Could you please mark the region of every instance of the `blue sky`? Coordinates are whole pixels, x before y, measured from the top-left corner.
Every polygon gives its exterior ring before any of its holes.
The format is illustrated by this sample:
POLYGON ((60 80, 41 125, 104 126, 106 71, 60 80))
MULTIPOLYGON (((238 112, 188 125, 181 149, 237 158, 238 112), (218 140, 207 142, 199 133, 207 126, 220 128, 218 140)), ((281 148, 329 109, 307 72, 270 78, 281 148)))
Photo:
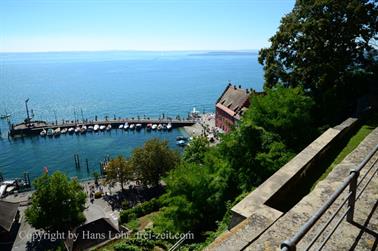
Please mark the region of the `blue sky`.
POLYGON ((49 51, 79 51, 112 50, 235 50, 258 49, 269 45, 268 40, 277 30, 281 17, 289 12, 294 6, 294 0, 169 0, 110 0, 106 1, 96 0, 1 0, 0 5, 0 52, 49 51))

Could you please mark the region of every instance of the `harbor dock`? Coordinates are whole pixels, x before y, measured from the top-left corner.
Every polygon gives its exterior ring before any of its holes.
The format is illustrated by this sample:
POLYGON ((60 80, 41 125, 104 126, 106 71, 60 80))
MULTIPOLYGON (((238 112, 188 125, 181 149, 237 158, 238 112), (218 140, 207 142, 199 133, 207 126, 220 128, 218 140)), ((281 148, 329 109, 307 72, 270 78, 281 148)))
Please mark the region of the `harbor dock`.
POLYGON ((64 121, 61 123, 57 123, 42 121, 38 121, 26 120, 25 122, 17 124, 11 124, 9 131, 9 137, 21 137, 28 136, 39 135, 41 131, 46 130, 50 128, 54 130, 58 128, 62 129, 69 128, 75 128, 78 126, 85 126, 87 127, 97 125, 102 125, 106 126, 111 125, 114 130, 125 123, 132 124, 141 124, 143 129, 149 124, 166 124, 170 123, 172 126, 172 128, 184 127, 185 126, 190 126, 196 123, 196 121, 191 119, 132 119, 109 119, 107 120, 96 120, 90 121, 86 120, 82 121, 64 121))

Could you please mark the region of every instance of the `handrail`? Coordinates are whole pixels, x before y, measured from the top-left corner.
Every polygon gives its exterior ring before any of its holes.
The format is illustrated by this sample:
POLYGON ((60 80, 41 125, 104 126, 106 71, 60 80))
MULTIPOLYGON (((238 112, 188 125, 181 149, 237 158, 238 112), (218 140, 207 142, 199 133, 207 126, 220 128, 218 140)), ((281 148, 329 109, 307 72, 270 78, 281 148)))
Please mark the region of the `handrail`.
MULTIPOLYGON (((361 170, 370 160, 378 150, 378 143, 373 149, 363 160, 356 168, 355 170, 351 170, 350 174, 337 189, 325 203, 298 231, 292 238, 281 243, 281 251, 295 251, 297 243, 306 235, 315 224, 332 205, 345 189, 349 185, 349 193, 347 197, 341 204, 334 214, 330 218, 330 219, 316 235, 313 241, 309 244, 305 250, 307 250, 310 248, 323 232, 324 230, 335 217, 339 212, 343 205, 348 201, 348 207, 331 232, 323 242, 320 246, 324 246, 333 233, 346 215, 348 223, 353 221, 353 219, 355 202, 359 197, 363 191, 370 182, 372 178, 370 178, 358 195, 356 197, 357 188, 373 167, 377 163, 378 159, 374 161, 374 162, 367 172, 362 178, 357 185, 357 180, 361 170)), ((373 177, 375 173, 374 171, 373 177)))

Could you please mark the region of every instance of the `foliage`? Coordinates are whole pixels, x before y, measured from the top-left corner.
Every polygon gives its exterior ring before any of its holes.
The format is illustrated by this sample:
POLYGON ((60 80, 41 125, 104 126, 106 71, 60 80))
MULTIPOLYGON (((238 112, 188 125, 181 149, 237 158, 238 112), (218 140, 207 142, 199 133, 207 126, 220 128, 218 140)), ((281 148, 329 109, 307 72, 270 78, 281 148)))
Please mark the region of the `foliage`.
POLYGON ((158 210, 162 206, 161 201, 159 198, 154 198, 149 201, 144 202, 132 208, 126 210, 122 210, 120 214, 120 219, 121 223, 125 223, 135 218, 140 217, 158 210))
POLYGON ((25 215, 28 222, 35 228, 53 232, 55 231, 62 232, 66 232, 85 222, 85 218, 83 212, 85 208, 86 195, 77 180, 69 181, 67 177, 61 172, 56 172, 50 176, 45 174, 34 181, 35 191, 32 196, 32 205, 26 209, 25 215))
POLYGON ((205 153, 208 151, 209 147, 209 143, 206 137, 200 136, 198 137, 194 137, 192 141, 190 143, 185 149, 184 153, 183 154, 183 160, 193 163, 202 164, 204 160, 205 156, 205 153))
POLYGON ((314 103, 310 97, 306 96, 301 87, 291 88, 285 88, 280 85, 275 88, 267 90, 266 95, 260 96, 253 96, 251 100, 251 107, 244 116, 244 120, 250 120, 257 126, 264 128, 265 130, 278 135, 285 145, 292 149, 301 150, 313 137, 315 132, 311 130, 312 126, 311 111, 314 103))
POLYGON ((172 169, 177 165, 180 160, 179 154, 168 147, 168 142, 157 139, 152 139, 144 143, 143 147, 136 148, 133 152, 131 158, 132 165, 134 168, 138 179, 145 185, 158 186, 162 176, 166 175, 168 171, 172 169))
POLYGON ((124 189, 124 184, 133 177, 133 166, 132 166, 130 161, 125 159, 123 156, 118 156, 110 161, 106 168, 106 178, 107 182, 119 182, 121 186, 122 192, 124 189))
POLYGON ((281 24, 276 34, 270 39, 271 43, 270 47, 260 50, 259 57, 259 62, 264 65, 265 77, 265 87, 270 88, 277 85, 290 86, 302 86, 314 97, 317 107, 317 113, 320 124, 329 121, 334 121, 343 117, 345 112, 353 106, 355 98, 366 92, 367 83, 377 83, 377 49, 376 44, 378 27, 376 18, 378 14, 378 6, 376 1, 364 0, 345 0, 341 1, 327 0, 297 0, 293 10, 281 20, 281 24))
POLYGON ((211 163, 208 162, 203 165, 188 163, 183 163, 175 169, 171 171, 165 180, 167 193, 164 201, 167 206, 162 208, 161 213, 155 217, 154 224, 155 230, 159 232, 165 231, 178 232, 183 232, 192 231, 193 233, 200 234, 205 230, 207 230, 215 226, 215 220, 219 218, 224 212, 224 203, 227 186, 227 180, 230 172, 222 170, 228 167, 220 165, 216 167, 210 167, 211 163))

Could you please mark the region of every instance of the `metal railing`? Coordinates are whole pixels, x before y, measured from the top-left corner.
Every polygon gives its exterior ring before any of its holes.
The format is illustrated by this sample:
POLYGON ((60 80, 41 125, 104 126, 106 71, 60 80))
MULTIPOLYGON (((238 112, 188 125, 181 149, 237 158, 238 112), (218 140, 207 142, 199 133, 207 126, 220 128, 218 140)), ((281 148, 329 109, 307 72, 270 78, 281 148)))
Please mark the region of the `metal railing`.
POLYGON ((317 248, 316 250, 321 250, 346 216, 346 220, 351 223, 353 222, 355 203, 359 198, 378 170, 378 167, 374 170, 371 176, 357 194, 357 190, 363 181, 374 167, 378 160, 378 158, 374 161, 358 183, 358 178, 363 167, 364 168, 378 150, 378 145, 376 145, 372 151, 368 154, 355 170, 351 170, 349 175, 338 188, 318 211, 306 222, 292 238, 281 243, 281 251, 296 251, 296 246, 301 240, 311 229, 315 224, 334 203, 339 196, 343 193, 345 189, 349 186, 349 192, 336 210, 316 234, 304 250, 309 250, 325 231, 325 230, 335 218, 347 202, 346 210, 342 214, 334 226, 329 232, 322 242, 317 248))

